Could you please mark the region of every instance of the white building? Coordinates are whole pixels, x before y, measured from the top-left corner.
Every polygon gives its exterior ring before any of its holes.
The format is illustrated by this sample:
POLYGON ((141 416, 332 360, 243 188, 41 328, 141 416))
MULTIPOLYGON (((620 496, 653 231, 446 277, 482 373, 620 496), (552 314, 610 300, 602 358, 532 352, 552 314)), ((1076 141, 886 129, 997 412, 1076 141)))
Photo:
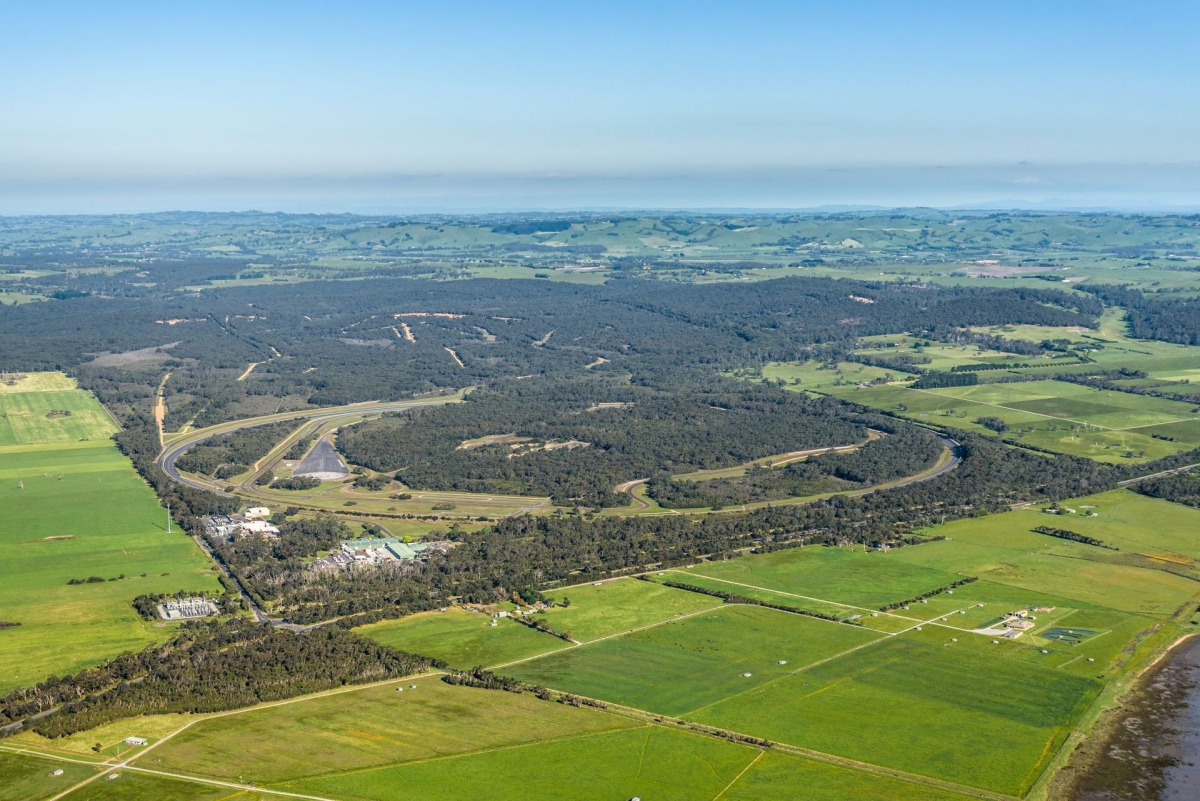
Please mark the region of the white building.
POLYGON ((245 511, 244 516, 249 519, 265 519, 270 517, 271 511, 266 507, 252 507, 245 511))

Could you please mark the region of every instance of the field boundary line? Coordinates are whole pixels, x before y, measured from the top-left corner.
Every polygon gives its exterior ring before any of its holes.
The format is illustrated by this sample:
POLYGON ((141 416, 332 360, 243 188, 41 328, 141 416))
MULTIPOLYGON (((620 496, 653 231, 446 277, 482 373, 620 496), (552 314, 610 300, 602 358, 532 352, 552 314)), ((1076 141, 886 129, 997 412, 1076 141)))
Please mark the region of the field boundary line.
MULTIPOLYGON (((1028 411, 993 403, 989 403, 972 399, 943 394, 924 389, 915 389, 914 391, 921 392, 946 399, 955 400, 1007 410, 1016 413, 1024 413, 1055 420, 1069 422, 1089 428, 1096 428, 1106 431, 1117 431, 1126 429, 1116 429, 1076 420, 1069 418, 1028 411)), ((1151 425, 1163 425, 1161 423, 1151 425)))
POLYGON ((676 616, 671 618, 587 641, 577 642, 572 640, 575 644, 509 662, 488 667, 487 669, 492 671, 538 659, 555 654, 597 643, 667 624, 672 622, 710 613, 731 606, 727 604, 720 604, 710 608, 676 616))
POLYGON ((1018 797, 911 773, 900 770, 762 738, 750 737, 739 732, 628 706, 604 701, 607 706, 607 713, 619 715, 628 715, 661 727, 719 739, 759 750, 764 753, 769 749, 863 772, 881 775, 919 785, 937 788, 990 801, 1012 801, 1018 797), (761 741, 767 745, 761 745, 754 742, 731 740, 726 735, 761 741))
POLYGON ((654 724, 649 721, 640 721, 643 725, 577 733, 543 739, 533 739, 529 741, 476 749, 456 753, 442 754, 417 759, 401 760, 353 769, 340 771, 336 770, 288 780, 277 783, 281 785, 289 785, 294 782, 316 779, 348 776, 381 770, 448 760, 484 754, 539 746, 544 744, 561 742, 654 728, 654 724))
POLYGON ((713 801, 718 801, 733 785, 737 783, 747 771, 751 768, 765 755, 766 751, 762 750, 736 775, 732 781, 728 784, 714 797, 713 801))
MULTIPOLYGON (((962 401, 1020 413, 1028 414, 1071 423, 1083 426, 1087 429, 1099 429, 1103 431, 1119 432, 1192 421, 1200 418, 1195 416, 1185 417, 1164 422, 1157 422, 1119 428, 1102 426, 1098 424, 1081 421, 1066 417, 1062 417, 1029 411, 999 404, 980 401, 969 398, 946 395, 931 390, 921 389, 913 390, 943 398, 962 401)), ((1134 408, 1129 411, 1138 411, 1134 408)))
POLYGON ((298 793, 268 788, 260 785, 250 785, 173 773, 146 768, 126 766, 122 769, 134 772, 166 777, 172 779, 235 789, 242 791, 275 795, 286 797, 304 799, 308 801, 342 801, 339 799, 298 793))
POLYGON ((784 591, 717 578, 701 574, 692 574, 681 571, 676 568, 669 568, 666 572, 678 573, 682 575, 696 575, 702 578, 734 585, 792 597, 815 601, 841 607, 885 615, 905 620, 919 621, 919 618, 897 615, 887 612, 880 612, 879 610, 842 603, 814 597, 801 595, 784 591))

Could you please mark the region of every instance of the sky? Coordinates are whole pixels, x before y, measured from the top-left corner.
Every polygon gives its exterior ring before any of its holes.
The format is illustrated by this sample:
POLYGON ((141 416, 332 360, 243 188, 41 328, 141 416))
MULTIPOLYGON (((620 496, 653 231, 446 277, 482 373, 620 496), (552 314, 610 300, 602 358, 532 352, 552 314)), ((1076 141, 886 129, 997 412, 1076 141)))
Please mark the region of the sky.
POLYGON ((1007 206, 1200 210, 1200 48, 1195 45, 1200 3, 1063 1, 987 3, 844 0, 840 2, 388 2, 8 3, 0 13, 0 214, 149 211, 171 209, 398 212, 592 208, 801 208, 850 205, 1007 206))

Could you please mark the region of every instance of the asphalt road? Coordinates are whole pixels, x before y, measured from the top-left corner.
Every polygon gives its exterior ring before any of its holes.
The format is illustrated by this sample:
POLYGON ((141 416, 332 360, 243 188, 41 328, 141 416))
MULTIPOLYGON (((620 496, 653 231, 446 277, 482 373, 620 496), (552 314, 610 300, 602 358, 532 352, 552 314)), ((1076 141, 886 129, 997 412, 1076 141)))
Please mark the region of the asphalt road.
MULTIPOLYGON (((156 460, 158 465, 169 478, 187 486, 202 490, 227 494, 212 484, 195 480, 181 474, 176 466, 176 461, 191 448, 210 437, 234 431, 292 419, 324 420, 404 410, 421 406, 437 405, 437 402, 423 401, 400 401, 353 408, 342 407, 335 410, 304 410, 288 416, 271 415, 266 418, 249 418, 232 427, 223 427, 214 431, 198 431, 193 435, 165 447, 156 460)), ((459 396, 448 396, 442 403, 457 402, 459 396)))

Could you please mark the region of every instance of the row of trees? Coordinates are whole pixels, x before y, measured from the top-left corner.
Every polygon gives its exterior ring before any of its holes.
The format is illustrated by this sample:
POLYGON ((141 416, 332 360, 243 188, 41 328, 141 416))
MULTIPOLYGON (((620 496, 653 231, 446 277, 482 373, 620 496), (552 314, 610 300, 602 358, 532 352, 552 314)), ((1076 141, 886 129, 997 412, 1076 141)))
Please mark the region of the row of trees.
POLYGON ((227 621, 185 623, 170 642, 133 654, 124 654, 101 665, 63 678, 51 678, 35 686, 11 692, 0 701, 0 726, 45 714, 29 723, 30 728, 43 736, 55 738, 91 729, 120 718, 163 713, 211 713, 343 686, 387 679, 421 672, 441 663, 422 657, 400 652, 334 626, 297 633, 237 618, 227 621))

